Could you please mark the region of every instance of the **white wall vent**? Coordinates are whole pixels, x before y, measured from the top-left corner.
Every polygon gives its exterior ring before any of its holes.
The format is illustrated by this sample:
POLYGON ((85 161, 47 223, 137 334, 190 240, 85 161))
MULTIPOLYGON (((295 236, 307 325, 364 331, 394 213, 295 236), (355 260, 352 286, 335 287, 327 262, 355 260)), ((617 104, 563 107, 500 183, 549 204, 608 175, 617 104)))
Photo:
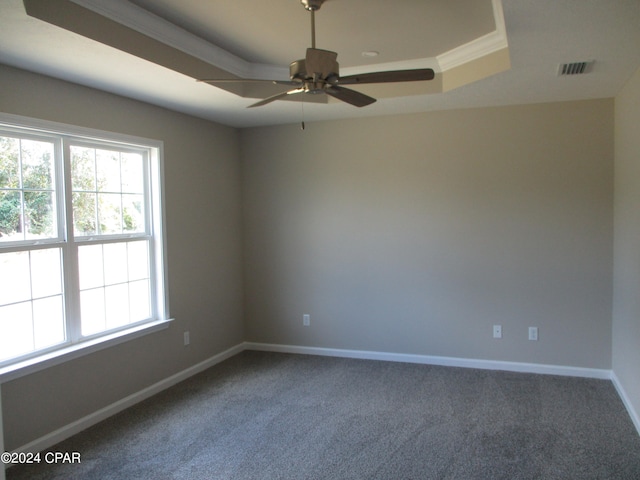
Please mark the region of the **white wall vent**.
POLYGON ((560 64, 558 68, 558 76, 565 76, 585 74, 590 72, 593 65, 594 61, 586 61, 582 62, 576 62, 560 64))

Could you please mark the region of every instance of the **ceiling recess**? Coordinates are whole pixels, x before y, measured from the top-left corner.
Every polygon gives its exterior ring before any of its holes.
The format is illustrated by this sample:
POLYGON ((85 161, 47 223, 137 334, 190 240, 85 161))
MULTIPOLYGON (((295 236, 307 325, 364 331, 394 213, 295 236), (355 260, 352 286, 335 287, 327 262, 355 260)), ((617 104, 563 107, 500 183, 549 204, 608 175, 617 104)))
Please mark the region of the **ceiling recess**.
POLYGON ((585 74, 590 72, 594 61, 585 61, 581 62, 576 62, 560 64, 558 68, 558 76, 565 76, 578 75, 585 74))

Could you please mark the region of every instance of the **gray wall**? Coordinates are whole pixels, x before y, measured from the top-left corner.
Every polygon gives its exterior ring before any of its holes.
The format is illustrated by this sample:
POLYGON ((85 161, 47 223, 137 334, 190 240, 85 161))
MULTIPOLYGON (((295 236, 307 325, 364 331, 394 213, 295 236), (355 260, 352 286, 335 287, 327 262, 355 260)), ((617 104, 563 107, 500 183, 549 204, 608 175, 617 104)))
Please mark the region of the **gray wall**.
POLYGON ((613 208, 613 99, 445 112, 309 124, 304 132, 295 125, 248 129, 241 131, 247 340, 259 342, 549 364, 606 369, 611 368, 612 257, 613 208), (539 342, 527 341, 527 326, 539 326, 539 342), (503 325, 503 340, 492 339, 492 324, 503 325), (311 314, 311 327, 302 327, 302 314, 311 314))
MULTIPOLYGON (((236 130, 87 88, 0 66, 0 111, 163 140, 165 144, 166 202, 170 307, 176 320, 169 329, 9 382, 1 387, 6 450, 14 449, 245 340, 262 342, 604 368, 611 368, 613 231, 613 100, 605 100, 457 111, 309 124, 303 133, 297 125, 236 130), (540 327, 539 342, 525 340, 529 325, 540 327), (491 324, 503 324, 503 340, 491 339, 491 324), (182 331, 191 330, 191 346, 182 347, 182 331), (311 313, 311 327, 302 327, 302 314, 311 313)), ((640 278, 622 268, 634 258, 638 177, 618 194, 617 230, 616 307, 614 369, 640 406, 637 385, 638 303, 632 303, 640 278)), ((624 139, 630 172, 637 147, 637 109, 624 115, 624 139)), ((625 95, 638 99, 638 76, 625 95)))
POLYGON ((635 411, 640 416, 640 70, 638 70, 616 99, 615 108, 616 131, 615 138, 615 232, 613 330, 613 370, 626 392, 635 411))
POLYGON ((241 342, 244 338, 243 325, 240 236, 239 137, 237 130, 172 112, 145 104, 7 67, 0 66, 0 111, 105 130, 164 140, 169 297, 171 313, 176 319, 168 329, 1 385, 6 448, 11 450, 110 404, 241 342), (183 330, 191 331, 191 344, 185 348, 183 342, 183 330))

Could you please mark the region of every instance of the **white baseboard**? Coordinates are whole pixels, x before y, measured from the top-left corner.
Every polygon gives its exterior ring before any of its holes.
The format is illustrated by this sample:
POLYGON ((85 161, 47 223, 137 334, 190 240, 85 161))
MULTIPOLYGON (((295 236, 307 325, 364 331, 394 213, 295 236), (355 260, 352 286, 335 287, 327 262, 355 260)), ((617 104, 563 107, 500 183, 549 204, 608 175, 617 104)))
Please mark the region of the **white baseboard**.
POLYGON ((640 416, 632 404, 624 388, 616 374, 613 371, 611 377, 612 382, 625 406, 638 433, 640 436, 640 416))
POLYGON ((252 350, 340 357, 362 359, 424 364, 457 367, 507 371, 556 375, 602 379, 611 379, 611 370, 564 366, 474 359, 450 357, 368 351, 324 348, 245 342, 244 346, 245 350, 252 350))
MULTIPOLYGON (((42 451, 98 423, 103 420, 124 410, 245 350, 252 350, 351 358, 471 368, 592 378, 612 380, 640 434, 640 418, 633 408, 622 386, 611 370, 499 361, 423 355, 340 349, 244 342, 144 389, 120 400, 16 449, 14 452, 37 452, 42 451)), ((4 469, 0 468, 0 480, 3 480, 4 469)))
POLYGON ((166 389, 231 357, 241 352, 245 349, 242 343, 154 384, 73 422, 14 450, 14 452, 40 452, 98 423, 103 420, 124 410, 166 389))

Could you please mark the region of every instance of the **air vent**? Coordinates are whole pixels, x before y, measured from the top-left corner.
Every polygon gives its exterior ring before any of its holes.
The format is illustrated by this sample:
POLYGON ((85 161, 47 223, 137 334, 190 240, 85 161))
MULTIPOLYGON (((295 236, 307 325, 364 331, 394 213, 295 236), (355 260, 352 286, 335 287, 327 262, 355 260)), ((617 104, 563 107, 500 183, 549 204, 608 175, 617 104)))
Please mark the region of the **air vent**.
POLYGON ((560 64, 558 68, 558 76, 565 76, 578 75, 585 74, 590 72, 594 61, 586 61, 582 62, 577 62, 560 64))

